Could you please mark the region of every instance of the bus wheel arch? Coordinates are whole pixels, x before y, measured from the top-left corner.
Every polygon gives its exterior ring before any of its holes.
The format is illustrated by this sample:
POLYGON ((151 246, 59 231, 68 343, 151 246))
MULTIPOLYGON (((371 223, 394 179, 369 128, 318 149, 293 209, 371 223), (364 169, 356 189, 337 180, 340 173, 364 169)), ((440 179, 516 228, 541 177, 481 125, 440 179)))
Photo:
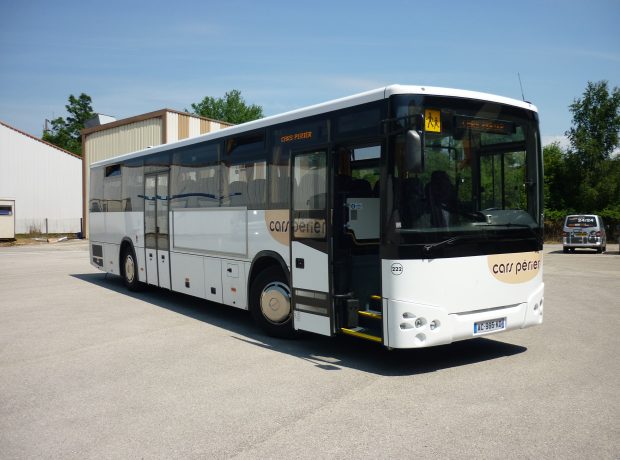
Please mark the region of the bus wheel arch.
POLYGON ((293 322, 293 314, 290 283, 290 277, 287 269, 282 267, 283 262, 272 256, 265 256, 260 258, 256 258, 252 265, 249 282, 249 308, 253 317, 260 327, 268 334, 272 336, 289 338, 294 335, 293 322))
POLYGON ((119 262, 119 272, 123 280, 125 287, 132 291, 138 291, 142 289, 143 285, 139 280, 138 262, 133 244, 129 240, 125 239, 121 242, 119 262))

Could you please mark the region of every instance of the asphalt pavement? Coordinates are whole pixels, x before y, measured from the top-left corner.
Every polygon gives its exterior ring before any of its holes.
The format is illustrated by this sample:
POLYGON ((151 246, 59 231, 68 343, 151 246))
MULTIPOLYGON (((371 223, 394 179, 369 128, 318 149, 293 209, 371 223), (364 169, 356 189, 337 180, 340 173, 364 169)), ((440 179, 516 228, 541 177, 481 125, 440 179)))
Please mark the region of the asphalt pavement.
POLYGON ((63 458, 243 458, 314 458, 573 458, 620 459, 620 258, 617 245, 610 244, 606 254, 583 251, 563 255, 560 245, 547 245, 544 250, 545 320, 542 326, 421 350, 390 350, 347 337, 328 338, 307 334, 293 341, 265 337, 246 312, 155 289, 132 294, 124 289, 120 278, 101 273, 89 264, 86 241, 70 241, 53 244, 0 248, 0 459, 63 458))

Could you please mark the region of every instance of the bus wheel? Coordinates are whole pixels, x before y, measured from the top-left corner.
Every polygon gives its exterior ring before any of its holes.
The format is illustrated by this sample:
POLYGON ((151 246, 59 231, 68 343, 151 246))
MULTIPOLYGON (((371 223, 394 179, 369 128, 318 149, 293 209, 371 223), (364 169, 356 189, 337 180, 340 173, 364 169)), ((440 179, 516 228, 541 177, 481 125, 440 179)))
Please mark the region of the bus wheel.
POLYGON ((121 260, 121 274, 123 278, 124 285, 131 291, 139 291, 142 287, 142 283, 139 282, 138 277, 137 259, 133 250, 131 247, 127 247, 123 252, 121 260))
POLYGON ((269 335, 277 337, 282 337, 289 338, 293 336, 294 332, 292 324, 292 310, 291 293, 286 278, 279 267, 273 266, 267 268, 258 275, 252 283, 250 293, 250 308, 252 315, 261 328, 269 335))

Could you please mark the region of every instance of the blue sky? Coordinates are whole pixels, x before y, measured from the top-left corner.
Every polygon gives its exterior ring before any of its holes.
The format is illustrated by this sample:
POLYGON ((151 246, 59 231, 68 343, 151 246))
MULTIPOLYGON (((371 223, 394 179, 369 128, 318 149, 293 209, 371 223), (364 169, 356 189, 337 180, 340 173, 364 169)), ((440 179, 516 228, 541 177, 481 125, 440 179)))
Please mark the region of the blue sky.
POLYGON ((239 89, 247 102, 261 105, 267 116, 394 83, 452 87, 493 93, 520 99, 521 95, 517 73, 521 75, 526 99, 538 106, 541 116, 541 131, 545 141, 564 134, 572 122, 568 105, 583 93, 588 81, 608 80, 611 87, 620 86, 620 0, 560 1, 542 0, 502 1, 335 1, 313 0, 309 2, 279 1, 158 1, 140 2, 108 0, 104 2, 76 1, 0 0, 0 121, 40 137, 45 119, 66 115, 64 107, 70 94, 86 93, 92 97, 94 110, 120 119, 163 108, 183 110, 206 96, 221 97, 228 90, 239 89))

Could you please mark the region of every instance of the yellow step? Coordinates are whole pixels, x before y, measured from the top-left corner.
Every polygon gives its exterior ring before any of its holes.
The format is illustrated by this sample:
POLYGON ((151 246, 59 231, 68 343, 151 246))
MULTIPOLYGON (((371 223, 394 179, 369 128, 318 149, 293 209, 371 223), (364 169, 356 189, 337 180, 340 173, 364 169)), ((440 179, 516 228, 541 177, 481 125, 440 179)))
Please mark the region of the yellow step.
POLYGON ((382 312, 372 311, 361 310, 357 313, 361 316, 362 316, 373 319, 382 319, 382 312))
POLYGON ((373 341, 379 343, 383 342, 382 338, 366 333, 364 328, 358 327, 353 329, 345 328, 341 328, 341 330, 344 334, 349 335, 363 339, 373 341))

